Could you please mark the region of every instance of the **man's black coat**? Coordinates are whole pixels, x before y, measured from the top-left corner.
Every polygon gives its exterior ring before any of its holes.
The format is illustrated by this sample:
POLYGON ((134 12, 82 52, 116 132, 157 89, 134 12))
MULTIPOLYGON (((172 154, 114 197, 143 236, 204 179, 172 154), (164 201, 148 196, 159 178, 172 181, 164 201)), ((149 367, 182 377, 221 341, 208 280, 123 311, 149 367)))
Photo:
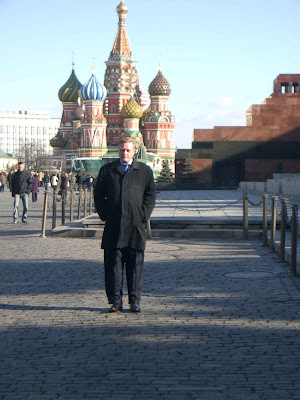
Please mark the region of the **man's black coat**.
POLYGON ((17 194, 28 194, 31 192, 32 188, 32 178, 31 174, 27 171, 25 170, 21 171, 19 170, 12 175, 11 185, 12 197, 13 197, 17 194))
POLYGON ((155 198, 156 196, 152 170, 145 164, 135 161, 134 160, 128 172, 124 175, 119 159, 103 166, 100 170, 94 192, 95 206, 101 220, 105 221, 105 227, 103 235, 102 244, 102 249, 121 248, 128 247, 143 250, 145 249, 146 237, 145 224, 150 217, 155 205, 155 198))

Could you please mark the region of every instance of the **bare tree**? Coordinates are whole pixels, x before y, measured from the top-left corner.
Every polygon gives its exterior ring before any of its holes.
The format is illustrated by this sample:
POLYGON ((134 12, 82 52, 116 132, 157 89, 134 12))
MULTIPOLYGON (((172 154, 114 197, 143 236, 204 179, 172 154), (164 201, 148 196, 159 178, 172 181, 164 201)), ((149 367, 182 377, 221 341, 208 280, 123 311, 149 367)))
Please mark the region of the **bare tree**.
POLYGON ((19 148, 17 153, 19 158, 25 163, 27 169, 36 171, 48 169, 49 165, 49 162, 45 148, 39 141, 37 143, 33 142, 28 143, 22 142, 20 143, 19 148))

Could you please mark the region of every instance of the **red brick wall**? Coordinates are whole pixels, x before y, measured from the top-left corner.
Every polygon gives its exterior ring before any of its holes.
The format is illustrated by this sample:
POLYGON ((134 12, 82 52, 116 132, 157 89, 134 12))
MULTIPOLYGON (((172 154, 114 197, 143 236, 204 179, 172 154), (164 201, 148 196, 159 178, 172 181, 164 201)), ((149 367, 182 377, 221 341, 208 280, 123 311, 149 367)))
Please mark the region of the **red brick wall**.
MULTIPOLYGON (((253 159, 245 160, 245 177, 247 181, 265 181, 268 179, 272 179, 273 175, 275 172, 278 165, 279 160, 269 159, 259 159, 261 160, 253 159)), ((289 159, 287 160, 280 160, 283 166, 283 173, 300 173, 300 164, 299 160, 295 159, 289 159)))
POLYGON ((193 159, 192 161, 193 167, 194 173, 195 171, 195 176, 198 182, 205 183, 212 183, 212 160, 210 159, 193 159))

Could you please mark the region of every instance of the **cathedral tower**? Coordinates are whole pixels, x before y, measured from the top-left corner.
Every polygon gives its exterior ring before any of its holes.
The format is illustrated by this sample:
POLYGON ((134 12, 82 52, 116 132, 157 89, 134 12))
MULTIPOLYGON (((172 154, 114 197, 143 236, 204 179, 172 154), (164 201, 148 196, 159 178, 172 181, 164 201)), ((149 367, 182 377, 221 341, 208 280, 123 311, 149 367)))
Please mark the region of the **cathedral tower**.
POLYGON ((107 139, 108 145, 112 145, 117 144, 124 129, 123 119, 121 115, 121 110, 131 97, 131 93, 135 93, 139 82, 138 76, 136 68, 136 63, 133 58, 126 29, 126 20, 128 8, 122 0, 116 10, 119 18, 118 30, 113 47, 108 60, 104 79, 104 84, 107 90, 107 99, 105 103, 104 111, 107 122, 107 139))
POLYGON ((81 87, 80 94, 85 108, 84 115, 81 125, 81 136, 80 151, 79 153, 80 157, 101 157, 107 152, 106 129, 107 124, 106 119, 103 114, 103 104, 107 94, 106 88, 98 82, 94 73, 94 69, 91 77, 85 85, 81 87))
POLYGON ((158 73, 154 80, 149 84, 149 92, 151 100, 151 108, 146 114, 144 126, 144 142, 149 152, 155 154, 161 158, 161 164, 164 159, 168 161, 170 169, 175 173, 175 160, 174 137, 174 129, 175 119, 171 112, 168 109, 168 101, 171 90, 170 85, 163 75, 160 68, 158 73))
POLYGON ((139 120, 143 115, 143 111, 140 105, 134 100, 132 95, 130 99, 121 110, 121 114, 124 119, 124 130, 121 136, 131 137, 135 139, 138 146, 141 146, 143 143, 143 137, 139 129, 139 120))
POLYGON ((77 78, 75 72, 73 62, 72 67, 72 71, 70 76, 66 83, 61 87, 58 93, 59 100, 62 102, 63 107, 63 111, 58 136, 68 142, 73 132, 73 122, 77 114, 79 115, 79 109, 80 107, 78 103, 79 97, 79 93, 82 85, 77 78))

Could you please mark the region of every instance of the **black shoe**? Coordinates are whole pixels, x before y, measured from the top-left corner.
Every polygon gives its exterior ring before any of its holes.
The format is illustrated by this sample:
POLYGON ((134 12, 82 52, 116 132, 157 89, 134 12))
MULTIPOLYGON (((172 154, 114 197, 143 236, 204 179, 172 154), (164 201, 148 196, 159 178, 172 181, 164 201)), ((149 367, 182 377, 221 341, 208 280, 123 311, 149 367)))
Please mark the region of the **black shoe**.
POLYGON ((136 313, 142 312, 141 311, 141 309, 139 304, 135 302, 133 303, 131 303, 130 306, 130 311, 136 313))
POLYGON ((123 310, 122 306, 122 302, 120 303, 113 303, 113 304, 109 310, 109 313, 122 312, 123 310))
POLYGON ((29 223, 25 220, 22 220, 22 223, 27 224, 29 223))

